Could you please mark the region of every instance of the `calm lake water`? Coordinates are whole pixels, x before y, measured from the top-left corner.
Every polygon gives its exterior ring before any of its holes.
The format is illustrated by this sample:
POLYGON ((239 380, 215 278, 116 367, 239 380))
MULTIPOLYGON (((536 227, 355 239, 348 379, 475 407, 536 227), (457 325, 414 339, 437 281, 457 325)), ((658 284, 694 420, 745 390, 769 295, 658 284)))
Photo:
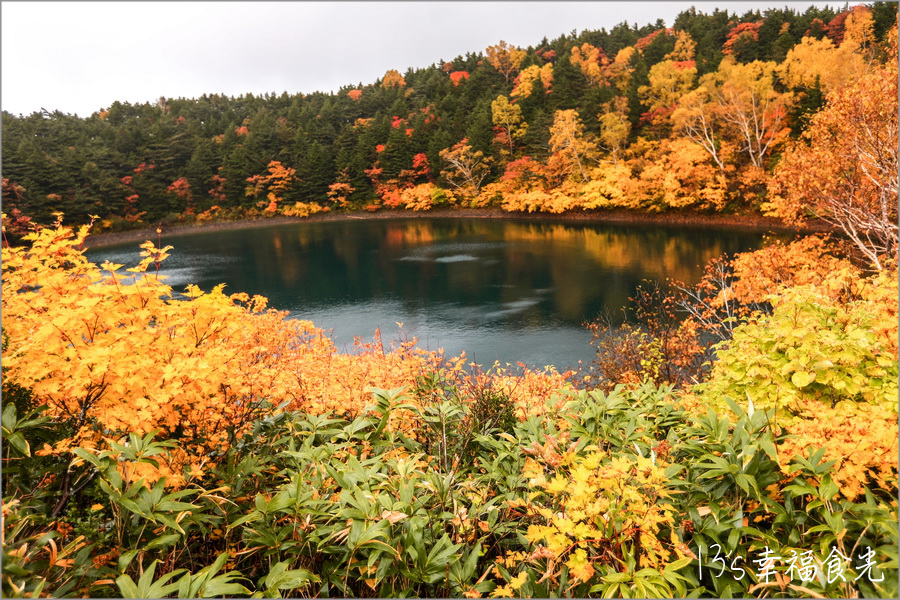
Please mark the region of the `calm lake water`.
MULTIPOLYGON (((206 290, 225 282, 227 292, 266 295, 270 307, 289 311, 292 317, 308 319, 328 331, 339 348, 351 352, 355 336, 371 340, 377 327, 386 341, 416 336, 421 346, 453 355, 465 350, 469 360, 488 366, 496 361, 566 369, 589 363, 594 355, 584 323, 606 310, 619 314, 643 279, 698 282, 705 262, 720 255, 758 248, 763 240, 761 233, 697 228, 672 228, 510 220, 413 218, 300 223, 234 231, 209 231, 165 238, 162 244, 175 246, 160 272, 177 292, 191 282, 206 290)), ((98 264, 105 259, 131 266, 138 262, 138 243, 91 249, 87 255, 98 264)))

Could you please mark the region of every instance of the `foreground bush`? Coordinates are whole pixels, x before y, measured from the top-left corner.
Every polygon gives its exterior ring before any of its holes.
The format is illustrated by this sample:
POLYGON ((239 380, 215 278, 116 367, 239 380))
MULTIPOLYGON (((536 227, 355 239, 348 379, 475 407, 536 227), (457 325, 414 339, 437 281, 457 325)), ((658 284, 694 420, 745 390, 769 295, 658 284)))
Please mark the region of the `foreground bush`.
POLYGON ((31 248, 3 250, 3 593, 7 596, 503 597, 680 596, 896 597, 898 572, 896 406, 896 324, 890 325, 892 275, 865 280, 844 300, 801 287, 772 299, 773 312, 736 326, 705 386, 687 390, 646 382, 601 392, 575 389, 556 373, 466 372, 460 359, 445 362, 408 344, 386 353, 375 347, 341 356, 316 328, 264 309, 264 300, 189 289, 178 297, 149 270, 167 251, 149 245, 132 281, 87 263, 76 246, 84 236, 58 227, 33 235, 31 248))
MULTIPOLYGON (((758 595, 761 590, 795 596, 894 596, 896 592, 897 510, 890 489, 866 489, 864 501, 843 500, 820 451, 794 461, 795 473, 786 477, 776 459, 781 438, 771 434, 772 411, 747 414, 735 405, 734 422, 712 413, 694 418, 678 405, 669 389, 646 386, 632 391, 570 393, 555 419, 530 417, 502 433, 496 429, 472 435, 471 460, 455 453, 445 465, 442 449, 387 428, 392 413, 408 410, 423 420, 427 414, 398 392, 376 391, 370 412, 350 420, 295 411, 258 419, 217 464, 176 492, 167 491, 163 480, 149 486, 129 467, 152 462, 174 449, 174 442, 134 435, 98 450, 75 449, 75 468, 91 472, 93 480, 58 518, 49 517, 47 495, 25 489, 20 471, 5 476, 3 592, 7 595, 36 594, 143 597, 171 595, 354 596, 621 596, 758 595), (788 572, 786 562, 792 555, 817 557, 819 572, 808 581, 788 572), (840 563, 843 580, 824 561, 833 548, 850 559, 840 563), (780 558, 769 574, 753 561, 767 552, 780 558), (859 568, 869 547, 873 553, 869 572, 859 568)), ((5 454, 5 465, 46 469, 48 458, 29 457, 12 446, 5 454)), ((4 426, 37 440, 41 424, 17 422, 5 414, 4 426)), ((449 429, 450 448, 464 432, 449 429)))

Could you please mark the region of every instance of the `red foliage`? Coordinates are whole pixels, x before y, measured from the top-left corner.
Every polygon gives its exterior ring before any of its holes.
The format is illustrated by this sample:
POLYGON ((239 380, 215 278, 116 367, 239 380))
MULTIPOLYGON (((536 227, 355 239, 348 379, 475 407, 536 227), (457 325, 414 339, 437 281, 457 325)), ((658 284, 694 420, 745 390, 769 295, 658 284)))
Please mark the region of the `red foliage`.
POLYGON ((810 26, 803 35, 805 36, 814 37, 818 37, 825 32, 826 25, 820 18, 815 18, 810 24, 810 26))
POLYGON ((184 204, 184 214, 191 215, 195 214, 189 182, 186 177, 180 177, 167 187, 167 192, 175 196, 178 200, 184 204))
POLYGON ((518 185, 522 185, 529 181, 543 177, 544 171, 543 165, 535 161, 528 155, 512 161, 507 164, 504 174, 500 178, 501 181, 508 182, 514 182, 518 185))
POLYGON ((696 61, 692 60, 687 61, 674 61, 673 65, 676 69, 683 70, 687 70, 691 69, 696 68, 696 61))
POLYGON ((385 149, 385 145, 383 144, 377 144, 375 148, 376 152, 379 153, 383 152, 385 149))
POLYGON ((224 187, 227 179, 217 174, 211 177, 211 182, 213 186, 208 192, 216 203, 224 202, 225 198, 224 187))
POLYGON ((249 133, 249 129, 245 126, 241 126, 235 130, 238 136, 239 135, 248 135, 249 133))
POLYGON ((406 128, 405 132, 407 136, 411 137, 413 135, 414 131, 414 129, 412 128, 406 128))
POLYGON ((673 105, 669 107, 659 107, 642 113, 639 119, 639 124, 647 124, 663 120, 670 116, 674 112, 675 108, 673 105))
POLYGON ((723 53, 727 55, 733 54, 734 50, 734 46, 739 40, 751 39, 758 42, 759 36, 759 31, 764 21, 758 21, 750 23, 741 23, 734 27, 728 32, 724 46, 723 53))
POLYGON ((176 197, 182 198, 190 194, 190 185, 186 177, 180 177, 167 187, 167 192, 176 195, 176 197))
POLYGON ((417 175, 428 176, 430 172, 430 164, 425 153, 419 153, 413 156, 412 167, 417 175))
POLYGON ((637 40, 634 45, 635 49, 642 52, 646 48, 652 43, 654 39, 660 35, 674 35, 674 29, 670 28, 664 28, 655 31, 637 40))
POLYGON ((462 80, 467 80, 470 76, 468 72, 464 71, 455 71, 450 73, 450 78, 454 85, 454 86, 458 86, 462 80))
POLYGON ((856 12, 871 12, 871 9, 863 5, 857 5, 835 16, 824 28, 824 34, 829 37, 837 47, 843 42, 846 20, 850 15, 856 12))
POLYGON ((132 176, 126 176, 122 178, 121 179, 122 183, 126 185, 131 185, 133 180, 132 176))
POLYGON ((454 64, 451 62, 445 62, 442 66, 442 70, 445 72, 449 72, 454 68, 454 64))
POLYGON ((394 116, 392 120, 391 126, 394 128, 398 128, 405 124, 406 123, 405 119, 403 119, 398 116, 394 116))
POLYGON ((545 62, 553 62, 556 57, 556 51, 551 49, 551 50, 538 49, 535 53, 537 57, 541 59, 545 62))
POLYGON ((435 114, 431 112, 431 105, 427 105, 427 106, 419 110, 426 115, 424 122, 426 125, 436 120, 435 114))
POLYGON ((372 181, 377 184, 383 172, 382 168, 374 166, 370 169, 363 170, 368 178, 372 181))

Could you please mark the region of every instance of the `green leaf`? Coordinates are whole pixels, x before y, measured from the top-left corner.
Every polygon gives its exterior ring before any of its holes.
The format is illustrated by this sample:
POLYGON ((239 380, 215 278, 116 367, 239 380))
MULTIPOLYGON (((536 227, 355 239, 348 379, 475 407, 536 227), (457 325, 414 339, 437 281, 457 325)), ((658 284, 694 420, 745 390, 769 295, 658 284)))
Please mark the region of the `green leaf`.
POLYGON ((156 548, 166 548, 176 543, 182 536, 179 534, 168 534, 156 538, 150 542, 147 546, 144 547, 144 550, 148 550, 156 548))
POLYGON ((122 595, 122 598, 139 598, 138 589, 129 575, 122 575, 116 579, 116 583, 122 595))
POLYGON ((4 408, 2 414, 2 427, 9 432, 14 431, 17 423, 15 404, 9 403, 4 408))

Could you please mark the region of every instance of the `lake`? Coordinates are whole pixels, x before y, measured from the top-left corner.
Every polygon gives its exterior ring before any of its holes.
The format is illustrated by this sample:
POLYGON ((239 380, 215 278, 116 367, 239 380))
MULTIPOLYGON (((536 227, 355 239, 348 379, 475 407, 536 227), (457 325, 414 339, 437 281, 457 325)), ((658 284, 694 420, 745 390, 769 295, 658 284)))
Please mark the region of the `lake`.
MULTIPOLYGON (((554 365, 562 370, 589 363, 595 357, 584 322, 607 310, 619 316, 641 281, 675 279, 690 283, 699 281, 704 264, 717 256, 759 248, 763 233, 702 228, 591 224, 509 219, 400 218, 307 222, 229 231, 212 230, 167 237, 162 244, 175 246, 160 272, 177 292, 192 282, 205 290, 224 282, 227 292, 266 295, 272 308, 289 311, 291 317, 307 319, 328 331, 340 350, 352 351, 355 336, 370 340, 378 327, 385 342, 414 336, 425 349, 443 349, 448 356, 465 351, 469 360, 487 366, 496 362, 534 366, 554 365)), ((138 243, 89 249, 87 255, 98 264, 106 259, 131 266, 138 262, 138 243)))

